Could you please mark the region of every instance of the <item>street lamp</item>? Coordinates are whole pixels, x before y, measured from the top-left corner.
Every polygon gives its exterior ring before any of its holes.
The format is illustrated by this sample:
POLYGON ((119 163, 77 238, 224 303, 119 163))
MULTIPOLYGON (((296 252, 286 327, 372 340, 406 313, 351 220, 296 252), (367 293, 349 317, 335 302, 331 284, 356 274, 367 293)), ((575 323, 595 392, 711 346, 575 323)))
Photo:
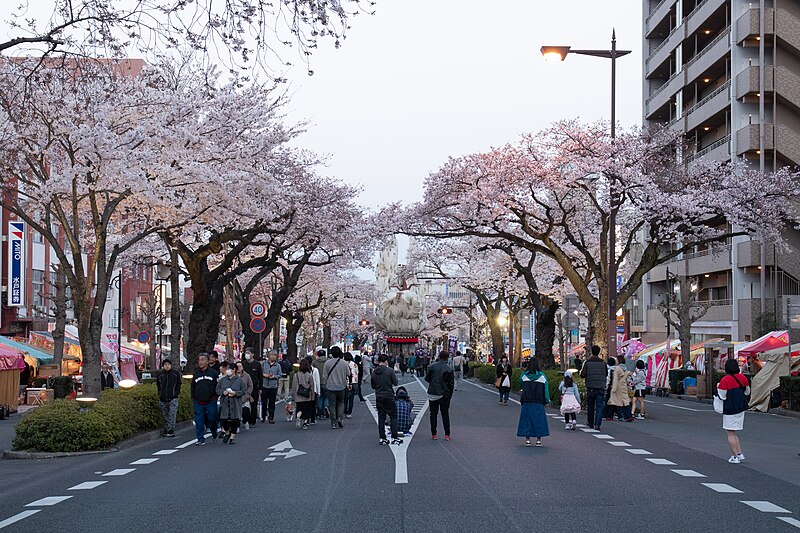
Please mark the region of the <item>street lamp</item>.
MULTIPOLYGON (((610 183, 609 235, 608 244, 607 270, 608 311, 608 355, 617 355, 616 334, 617 267, 615 255, 616 241, 616 217, 619 206, 619 196, 614 189, 613 177, 610 183)), ((611 139, 615 139, 615 129, 616 113, 615 104, 616 82, 616 58, 631 54, 631 50, 617 50, 615 31, 612 29, 611 50, 579 50, 566 46, 541 46, 541 52, 546 60, 564 60, 569 53, 611 59, 611 139)))

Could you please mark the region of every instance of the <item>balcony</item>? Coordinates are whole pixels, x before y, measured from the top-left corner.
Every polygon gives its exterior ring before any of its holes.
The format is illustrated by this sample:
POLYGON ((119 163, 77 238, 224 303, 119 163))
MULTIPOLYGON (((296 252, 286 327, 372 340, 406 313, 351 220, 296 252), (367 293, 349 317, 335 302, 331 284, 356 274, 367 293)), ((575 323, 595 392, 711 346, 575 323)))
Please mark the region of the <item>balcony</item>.
POLYGON ((703 27, 704 23, 718 10, 725 5, 726 0, 704 0, 683 20, 687 27, 687 35, 692 35, 703 27))
MULTIPOLYGON (((750 8, 736 21, 737 29, 737 44, 741 44, 747 40, 754 40, 759 34, 759 8, 750 8)), ((765 34, 774 34, 774 9, 768 8, 765 12, 765 34)))
MULTIPOLYGON (((749 94, 758 93, 760 84, 759 79, 759 66, 749 66, 739 73, 736 77, 736 98, 740 99, 749 94)), ((767 65, 765 73, 765 88, 766 92, 772 92, 774 89, 774 68, 767 65)))
POLYGON ((700 126, 709 120, 713 116, 719 113, 730 106, 730 79, 719 87, 704 97, 685 112, 686 122, 686 131, 690 131, 700 126))
MULTIPOLYGON (((764 150, 776 150, 781 159, 786 160, 789 164, 800 165, 800 136, 792 128, 785 124, 765 124, 765 137, 764 150)), ((748 152, 757 153, 760 148, 759 141, 759 124, 750 124, 737 131, 737 156, 748 152)))
POLYGON ((668 15, 675 4, 675 0, 662 0, 651 12, 646 19, 645 24, 645 35, 648 37, 664 18, 668 15))
POLYGON ((669 267, 674 273, 677 269, 676 264, 680 263, 679 267, 682 274, 684 273, 690 276, 695 276, 707 273, 730 270, 731 268, 731 260, 730 256, 731 250, 731 245, 722 245, 698 252, 683 255, 683 257, 678 257, 667 263, 659 265, 650 270, 648 281, 653 282, 666 281, 666 269, 669 267))
POLYGON ((657 67, 669 59, 670 56, 678 45, 686 38, 685 26, 682 24, 672 30, 665 40, 652 51, 646 61, 645 68, 645 78, 650 77, 657 67))
POLYGON ((660 87, 653 92, 646 102, 646 116, 649 116, 669 102, 672 98, 685 84, 685 73, 681 71, 674 74, 667 80, 665 84, 660 87))
POLYGON ((733 321, 733 305, 731 299, 725 300, 716 300, 701 302, 705 305, 709 306, 704 316, 699 319, 701 321, 710 322, 729 321, 733 321))
POLYGON ((731 152, 730 147, 731 135, 726 135, 726 136, 710 144, 699 151, 684 158, 684 161, 687 165, 698 159, 704 158, 716 161, 729 161, 731 152))
MULTIPOLYGON (((756 152, 760 149, 759 136, 759 124, 748 124, 736 132, 737 147, 736 151, 738 156, 748 152, 756 152)), ((774 149, 774 124, 765 124, 765 150, 770 150, 774 149)))
POLYGON ((780 66, 775 69, 774 76, 774 82, 777 95, 787 101, 795 107, 800 109, 800 77, 786 67, 780 66))
POLYGON ((687 81, 693 81, 701 76, 716 63, 725 57, 730 53, 730 27, 728 27, 714 39, 701 51, 686 63, 683 68, 686 71, 687 81))

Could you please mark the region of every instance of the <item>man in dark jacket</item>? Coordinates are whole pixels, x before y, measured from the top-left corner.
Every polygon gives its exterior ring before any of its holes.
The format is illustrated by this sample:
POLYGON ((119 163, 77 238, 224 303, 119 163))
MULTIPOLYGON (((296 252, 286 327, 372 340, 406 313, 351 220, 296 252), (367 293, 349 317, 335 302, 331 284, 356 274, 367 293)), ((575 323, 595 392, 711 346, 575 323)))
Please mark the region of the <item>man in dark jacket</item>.
POLYGON ((157 387, 160 407, 164 422, 164 430, 161 436, 168 437, 174 437, 176 418, 178 407, 181 384, 181 378, 177 371, 172 368, 171 360, 165 358, 161 364, 162 370, 157 379, 157 387))
POLYGON ((606 362, 599 358, 600 350, 598 345, 593 345, 591 349, 591 357, 584 362, 580 372, 580 376, 585 379, 587 391, 587 424, 590 428, 599 429, 601 425, 604 411, 605 401, 605 397, 608 375, 606 362))
POLYGON ((437 440, 437 420, 440 410, 445 433, 445 440, 450 441, 450 427, 449 410, 450 402, 454 389, 454 374, 452 368, 447 363, 449 356, 448 351, 441 351, 437 362, 429 366, 424 380, 429 383, 428 394, 430 413, 430 420, 432 439, 437 440))
POLYGON ((214 441, 217 437, 217 400, 216 389, 218 373, 209 366, 209 357, 207 353, 201 353, 198 357, 198 367, 193 376, 191 386, 191 397, 193 401, 197 442, 196 445, 205 445, 205 426, 207 425, 214 441))
POLYGON ((245 372, 249 375, 253 383, 253 393, 252 391, 253 402, 248 417, 244 422, 250 426, 254 426, 258 417, 258 407, 262 383, 262 367, 260 362, 255 360, 253 348, 247 348, 245 351, 245 356, 243 364, 245 372))
POLYGON ((392 440, 392 444, 400 444, 403 442, 399 437, 397 430, 397 419, 394 392, 394 388, 398 383, 397 377, 393 369, 389 367, 389 357, 386 355, 380 355, 378 359, 378 367, 372 372, 371 381, 371 386, 375 392, 376 400, 376 409, 378 413, 378 427, 380 439, 379 444, 389 444, 389 441, 386 437, 385 427, 386 417, 389 417, 392 440))
POLYGON ((113 389, 115 381, 114 380, 114 376, 110 369, 109 365, 103 364, 101 367, 101 391, 109 388, 113 389))

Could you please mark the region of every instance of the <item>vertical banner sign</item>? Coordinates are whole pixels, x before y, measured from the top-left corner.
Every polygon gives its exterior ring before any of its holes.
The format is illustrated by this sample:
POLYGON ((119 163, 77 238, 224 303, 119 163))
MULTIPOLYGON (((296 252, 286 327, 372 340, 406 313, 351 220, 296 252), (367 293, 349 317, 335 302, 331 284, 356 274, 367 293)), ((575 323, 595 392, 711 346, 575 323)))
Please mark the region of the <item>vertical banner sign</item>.
POLYGON ((25 222, 17 221, 10 221, 8 228, 8 269, 7 306, 22 307, 25 305, 25 272, 26 226, 25 222))
POLYGON ((531 353, 534 354, 535 352, 536 328, 536 314, 535 309, 531 309, 530 312, 529 322, 530 332, 530 343, 531 353))

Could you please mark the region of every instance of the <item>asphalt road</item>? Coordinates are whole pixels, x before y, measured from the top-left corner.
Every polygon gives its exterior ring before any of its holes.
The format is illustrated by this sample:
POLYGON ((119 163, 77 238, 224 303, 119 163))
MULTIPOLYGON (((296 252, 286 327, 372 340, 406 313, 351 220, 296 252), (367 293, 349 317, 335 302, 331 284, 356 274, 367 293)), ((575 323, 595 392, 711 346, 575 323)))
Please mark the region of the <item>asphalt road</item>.
POLYGON ((208 443, 204 448, 191 445, 193 432, 185 429, 177 438, 145 443, 115 453, 38 461, 0 461, 0 526, 16 532, 173 531, 369 532, 386 530, 408 532, 573 531, 793 531, 800 526, 800 503, 797 496, 800 479, 800 423, 794 419, 748 413, 741 437, 746 463, 730 465, 720 417, 707 405, 668 399, 646 404, 652 419, 631 423, 605 422, 600 433, 566 430, 554 410, 544 448, 526 447, 516 435, 519 405, 499 406, 494 390, 469 381, 456 395, 452 404, 453 441, 431 441, 423 388, 414 378, 404 378, 423 419, 402 447, 379 446, 375 420, 369 405, 356 401, 354 417, 345 421, 345 429, 333 429, 323 420, 306 432, 283 420, 242 432, 235 446, 208 443))

